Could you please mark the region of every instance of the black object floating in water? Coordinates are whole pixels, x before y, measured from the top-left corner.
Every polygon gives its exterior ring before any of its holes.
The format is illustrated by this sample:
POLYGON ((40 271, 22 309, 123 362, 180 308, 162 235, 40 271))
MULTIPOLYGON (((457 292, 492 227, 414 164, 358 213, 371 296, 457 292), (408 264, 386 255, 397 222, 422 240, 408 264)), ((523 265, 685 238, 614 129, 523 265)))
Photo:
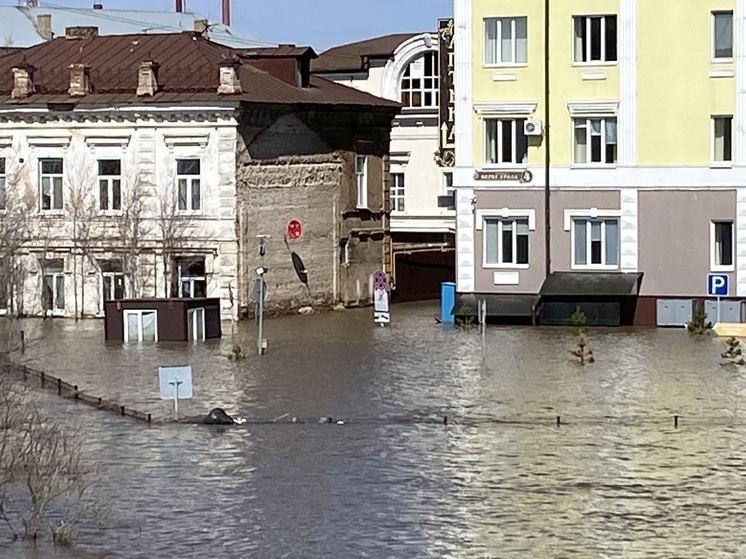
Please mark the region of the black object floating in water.
POLYGON ((214 408, 204 419, 204 424, 215 425, 231 425, 235 424, 234 419, 226 413, 223 409, 219 408, 214 408))

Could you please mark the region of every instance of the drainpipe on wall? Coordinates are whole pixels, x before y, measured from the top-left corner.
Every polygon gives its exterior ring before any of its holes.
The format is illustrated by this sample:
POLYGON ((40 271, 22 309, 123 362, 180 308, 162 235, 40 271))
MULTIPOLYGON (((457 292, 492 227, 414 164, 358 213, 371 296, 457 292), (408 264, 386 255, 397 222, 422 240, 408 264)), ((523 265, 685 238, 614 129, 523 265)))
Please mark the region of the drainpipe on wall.
POLYGON ((551 223, 550 200, 550 167, 551 163, 550 154, 550 82, 550 21, 549 0, 544 0, 544 7, 544 110, 545 116, 544 137, 545 159, 544 210, 545 232, 545 278, 551 274, 551 223))

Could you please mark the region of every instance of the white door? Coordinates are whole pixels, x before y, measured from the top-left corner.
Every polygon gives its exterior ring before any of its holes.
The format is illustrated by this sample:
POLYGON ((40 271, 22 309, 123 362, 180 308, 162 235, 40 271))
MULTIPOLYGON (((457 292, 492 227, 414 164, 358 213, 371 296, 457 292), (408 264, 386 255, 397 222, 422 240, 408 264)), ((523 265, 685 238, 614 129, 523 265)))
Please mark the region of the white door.
POLYGON ((123 312, 124 328, 124 342, 157 342, 157 311, 153 310, 126 310, 123 312))
POLYGON ((204 315, 205 311, 204 308, 188 309, 189 339, 190 340, 195 340, 204 341, 206 337, 204 315))

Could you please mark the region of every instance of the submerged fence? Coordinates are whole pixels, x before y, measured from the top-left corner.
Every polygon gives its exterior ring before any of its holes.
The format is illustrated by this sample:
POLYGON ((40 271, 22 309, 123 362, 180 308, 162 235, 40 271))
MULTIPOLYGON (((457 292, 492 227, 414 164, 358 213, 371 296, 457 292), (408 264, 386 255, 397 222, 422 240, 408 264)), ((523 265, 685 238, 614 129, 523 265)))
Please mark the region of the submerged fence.
POLYGON ((5 366, 12 375, 25 383, 43 389, 56 392, 58 396, 68 398, 89 405, 98 409, 107 411, 148 423, 152 423, 152 414, 139 411, 104 398, 94 396, 81 391, 77 385, 70 384, 62 379, 24 365, 6 362, 5 366))

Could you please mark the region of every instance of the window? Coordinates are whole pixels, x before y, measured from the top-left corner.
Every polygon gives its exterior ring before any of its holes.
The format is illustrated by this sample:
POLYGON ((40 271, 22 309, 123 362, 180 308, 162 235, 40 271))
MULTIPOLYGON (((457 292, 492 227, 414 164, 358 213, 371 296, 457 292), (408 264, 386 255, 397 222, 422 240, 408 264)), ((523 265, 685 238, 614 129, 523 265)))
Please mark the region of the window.
POLYGON ((712 118, 713 136, 713 149, 712 158, 713 162, 732 162, 732 116, 719 116, 712 118))
POLYGON ((526 162, 528 143, 524 131, 525 119, 486 119, 486 164, 521 164, 526 162))
POLYGON ((510 65, 527 63, 527 17, 518 17, 516 18, 493 18, 485 19, 485 29, 484 58, 486 65, 510 65))
POLYGON ((410 63, 404 73, 401 82, 401 103, 406 107, 421 108, 438 108, 439 76, 438 58, 436 52, 427 52, 422 57, 418 58, 410 63))
POLYGON ((355 162, 356 187, 357 207, 360 208, 367 208, 367 156, 357 155, 355 162))
POLYGON ((619 264, 619 219, 573 219, 573 266, 577 268, 586 268, 601 267, 616 268, 619 264))
POLYGON ((201 183, 200 179, 201 173, 200 159, 176 159, 177 169, 178 207, 178 211, 195 212, 201 210, 201 183))
POLYGON ((732 271, 734 267, 734 227, 732 221, 716 221, 711 223, 711 271, 732 271))
POLYGON ((453 172, 443 172, 443 181, 444 191, 446 195, 450 196, 455 195, 455 190, 453 184, 453 172))
POLYGON ((121 160, 98 160, 98 167, 99 193, 99 207, 102 212, 116 212, 121 211, 121 160))
POLYGON ((345 265, 349 264, 349 239, 345 238, 340 240, 339 249, 339 261, 341 265, 345 265))
POLYGON ((54 314, 64 314, 65 304, 65 290, 64 259, 48 259, 41 261, 42 275, 42 309, 45 315, 54 314))
POLYGON ((40 160, 40 207, 41 211, 61 211, 63 208, 63 160, 59 158, 40 160))
POLYGON ((733 11, 725 12, 712 12, 713 22, 713 60, 733 59, 733 11))
POLYGON ((6 161, 4 158, 0 158, 0 211, 6 209, 6 205, 7 201, 6 196, 7 196, 6 187, 6 161))
POLYGON ((197 308, 195 309, 190 309, 187 311, 189 327, 189 340, 192 341, 198 340, 199 341, 204 341, 206 337, 205 326, 205 308, 197 308))
POLYGON ((102 274, 101 309, 103 311, 105 301, 116 300, 120 300, 125 298, 125 275, 123 269, 123 264, 121 260, 99 260, 99 265, 102 274))
POLYGON ((153 310, 123 310, 124 330, 124 342, 156 342, 158 337, 157 334, 157 311, 153 310))
POLYGON ((528 247, 529 224, 528 219, 485 219, 484 240, 485 245, 484 254, 485 265, 529 265, 528 247))
POLYGON ((617 62, 617 18, 614 14, 605 16, 579 16, 573 18, 574 28, 574 63, 617 62))
POLYGON ((390 198, 391 210, 394 212, 405 212, 405 173, 392 173, 390 176, 390 198))
POLYGON ((580 118, 574 120, 574 164, 613 164, 617 162, 617 125, 616 118, 580 118))
POLYGON ((206 274, 205 259, 197 257, 195 258, 180 258, 176 259, 177 276, 178 286, 178 297, 183 298, 202 298, 206 297, 206 274))

